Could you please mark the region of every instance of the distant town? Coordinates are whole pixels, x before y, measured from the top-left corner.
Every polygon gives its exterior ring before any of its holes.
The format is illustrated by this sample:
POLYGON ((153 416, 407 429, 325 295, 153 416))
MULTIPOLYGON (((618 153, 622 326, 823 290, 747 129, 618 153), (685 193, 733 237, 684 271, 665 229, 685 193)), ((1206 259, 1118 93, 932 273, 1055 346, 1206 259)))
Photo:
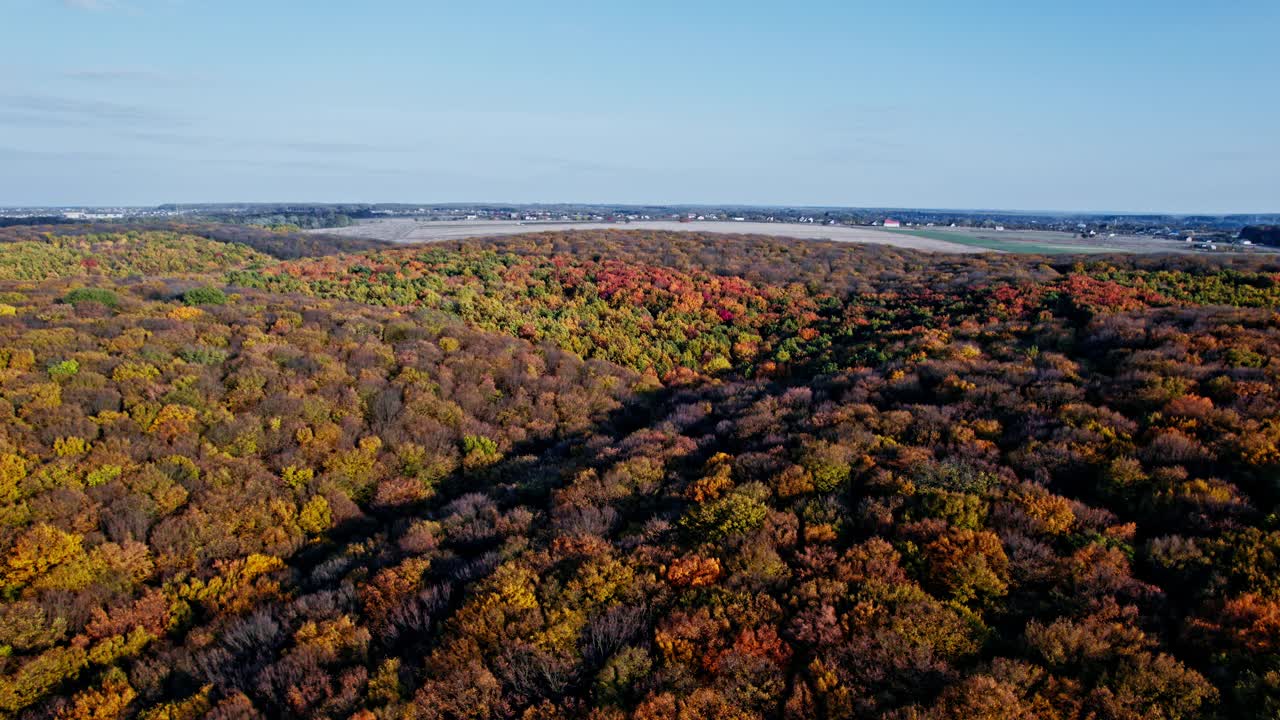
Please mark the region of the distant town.
POLYGON ((212 204, 167 204, 150 207, 105 207, 85 206, 0 208, 0 225, 90 222, 130 222, 197 220, 274 227, 288 226, 300 229, 338 228, 373 219, 400 218, 424 222, 489 221, 540 223, 628 223, 645 221, 777 223, 859 227, 908 228, 970 228, 988 231, 1037 230, 1071 233, 1081 238, 1127 236, 1200 243, 1206 245, 1257 244, 1280 245, 1276 229, 1280 224, 1280 214, 1190 215, 1094 213, 1038 213, 1009 211, 881 208, 664 205, 508 204, 481 203, 403 204, 216 203, 212 204))

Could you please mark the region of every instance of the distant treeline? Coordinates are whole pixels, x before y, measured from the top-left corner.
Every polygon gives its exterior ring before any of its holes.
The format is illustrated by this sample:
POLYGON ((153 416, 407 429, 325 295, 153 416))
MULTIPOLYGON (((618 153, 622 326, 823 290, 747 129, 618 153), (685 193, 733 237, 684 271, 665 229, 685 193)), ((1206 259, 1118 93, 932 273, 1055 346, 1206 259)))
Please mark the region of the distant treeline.
POLYGON ((267 204, 247 206, 221 205, 162 205, 159 209, 182 210, 190 212, 200 219, 214 222, 275 228, 283 226, 294 226, 300 229, 313 229, 349 226, 354 219, 375 217, 373 205, 319 205, 267 204))
POLYGON ((1250 226, 1242 229, 1240 235, 1240 239, 1250 241, 1257 244, 1276 246, 1280 246, 1280 226, 1250 226))
POLYGON ((65 219, 60 216, 33 216, 31 217, 0 217, 0 227, 44 225, 66 223, 74 222, 65 219))
POLYGON ((52 236, 67 237, 113 233, 165 231, 199 236, 225 243, 239 243, 279 259, 291 259, 367 251, 387 247, 387 243, 376 240, 336 236, 307 234, 295 231, 274 231, 251 226, 208 223, 155 222, 149 223, 67 223, 0 227, 0 242, 40 241, 52 236))
POLYGON ((312 212, 290 213, 275 212, 258 214, 211 214, 203 217, 211 221, 223 223, 269 227, 292 226, 302 229, 317 229, 349 226, 354 218, 373 217, 370 211, 354 211, 355 215, 344 212, 337 212, 318 209, 312 212))
POLYGON ((192 225, 179 223, 173 225, 172 229, 201 235, 219 241, 245 244, 259 251, 281 259, 324 256, 345 253, 351 253, 389 247, 389 243, 378 240, 330 235, 319 235, 296 232, 271 231, 251 226, 237 225, 203 224, 192 225))

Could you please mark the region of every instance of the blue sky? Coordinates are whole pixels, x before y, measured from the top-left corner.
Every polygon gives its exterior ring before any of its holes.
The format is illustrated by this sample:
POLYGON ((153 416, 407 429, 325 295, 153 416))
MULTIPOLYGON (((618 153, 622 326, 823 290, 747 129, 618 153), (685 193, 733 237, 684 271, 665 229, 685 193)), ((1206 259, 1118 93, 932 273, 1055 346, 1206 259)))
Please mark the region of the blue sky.
POLYGON ((0 0, 0 205, 227 201, 548 202, 723 203, 1192 212, 1280 212, 1279 1, 1079 0, 1068 2, 908 0, 753 3, 712 1, 586 2, 207 0, 0 0))

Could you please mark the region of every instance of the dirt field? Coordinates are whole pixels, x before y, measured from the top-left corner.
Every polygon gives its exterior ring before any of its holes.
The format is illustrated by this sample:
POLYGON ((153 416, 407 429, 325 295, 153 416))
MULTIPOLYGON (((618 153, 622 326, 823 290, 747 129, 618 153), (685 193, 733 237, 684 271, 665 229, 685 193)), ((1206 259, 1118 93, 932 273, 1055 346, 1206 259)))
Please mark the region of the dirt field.
MULTIPOLYGON (((824 239, 844 242, 882 244, 924 251, 948 253, 1006 252, 1035 254, 1192 252, 1193 248, 1182 242, 1131 236, 1081 238, 1066 232, 1013 230, 1001 231, 967 228, 914 228, 890 229, 782 223, 707 221, 684 223, 669 221, 640 221, 628 223, 572 222, 462 221, 420 221, 404 217, 363 221, 345 228, 317 230, 312 232, 371 238, 406 244, 551 231, 618 229, 713 233, 754 234, 803 239, 824 239)), ((1245 251, 1241 248, 1224 249, 1220 252, 1245 251)))
POLYGON ((976 228, 905 228, 894 232, 962 244, 983 249, 1004 252, 1046 254, 1085 253, 1181 253, 1191 251, 1187 244, 1177 241, 1156 239, 1148 237, 1128 236, 1081 238, 1074 234, 1054 231, 1016 230, 1001 231, 976 228))
POLYGON ((628 223, 553 223, 490 221, 460 221, 456 222, 418 221, 411 219, 387 219, 362 222, 345 228, 313 231, 323 233, 373 238, 401 243, 416 243, 548 231, 619 229, 717 233, 755 234, 802 239, 826 239, 846 242, 884 244, 926 251, 956 253, 983 252, 986 248, 966 245, 945 240, 894 233, 872 228, 773 223, 718 221, 683 223, 672 221, 640 221, 628 223))

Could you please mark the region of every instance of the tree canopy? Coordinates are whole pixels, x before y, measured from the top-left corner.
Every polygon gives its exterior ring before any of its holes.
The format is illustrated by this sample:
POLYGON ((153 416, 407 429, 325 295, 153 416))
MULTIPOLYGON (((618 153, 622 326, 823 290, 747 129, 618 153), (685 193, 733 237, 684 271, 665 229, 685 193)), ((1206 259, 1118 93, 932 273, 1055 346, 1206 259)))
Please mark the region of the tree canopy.
POLYGON ((0 714, 29 718, 831 718, 1265 718, 1280 712, 1280 485, 1280 267, 1266 257, 1215 265, 1198 258, 951 257, 832 243, 661 233, 565 233, 283 259, 210 237, 126 232, 65 242, 112 258, 90 267, 48 238, 22 275, 0 281, 0 385, 0 714), (170 271, 168 261, 194 248, 191 263, 170 271))

